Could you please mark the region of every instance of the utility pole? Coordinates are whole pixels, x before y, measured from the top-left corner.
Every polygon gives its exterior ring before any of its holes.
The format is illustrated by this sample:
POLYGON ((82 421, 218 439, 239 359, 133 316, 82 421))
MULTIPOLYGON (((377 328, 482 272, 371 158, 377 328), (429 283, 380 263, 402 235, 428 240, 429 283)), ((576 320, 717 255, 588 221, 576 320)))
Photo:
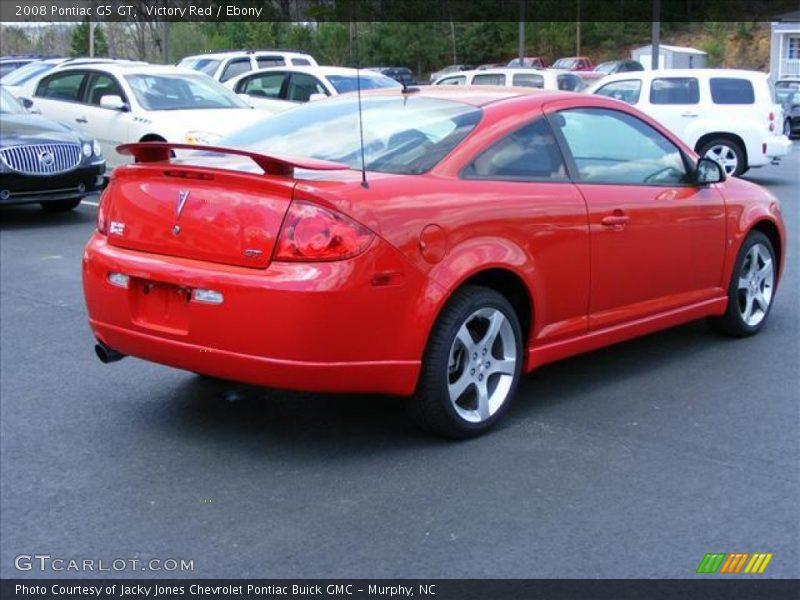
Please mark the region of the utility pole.
POLYGON ((660 57, 660 0, 653 0, 652 34, 651 51, 651 69, 656 71, 659 67, 660 57))
POLYGON ((580 56, 581 54, 581 1, 577 0, 577 10, 576 33, 576 55, 580 56))
POLYGON ((525 46, 525 0, 520 0, 520 11, 519 28, 518 55, 520 66, 524 66, 525 46))
POLYGON ((454 23, 451 18, 450 23, 452 46, 452 64, 457 64, 457 60, 456 39, 455 32, 454 23))
POLYGON ((95 34, 95 22, 90 19, 89 22, 89 56, 94 58, 95 34))

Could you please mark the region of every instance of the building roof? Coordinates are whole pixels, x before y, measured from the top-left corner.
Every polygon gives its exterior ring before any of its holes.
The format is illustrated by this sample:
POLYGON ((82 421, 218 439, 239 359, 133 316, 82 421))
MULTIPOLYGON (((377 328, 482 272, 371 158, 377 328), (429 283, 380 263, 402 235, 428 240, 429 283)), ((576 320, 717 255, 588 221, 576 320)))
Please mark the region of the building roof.
MULTIPOLYGON (((672 52, 688 54, 707 55, 707 52, 702 51, 694 48, 689 47, 685 47, 675 46, 663 44, 659 44, 660 50, 667 50, 672 52)), ((647 49, 652 48, 652 43, 644 46, 634 49, 634 51, 647 49)))

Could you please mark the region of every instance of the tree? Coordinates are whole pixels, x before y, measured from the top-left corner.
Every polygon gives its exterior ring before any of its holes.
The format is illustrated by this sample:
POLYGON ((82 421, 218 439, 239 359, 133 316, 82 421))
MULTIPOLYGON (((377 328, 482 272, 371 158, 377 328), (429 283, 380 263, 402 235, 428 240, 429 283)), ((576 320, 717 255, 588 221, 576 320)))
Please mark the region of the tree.
MULTIPOLYGON (((89 56, 89 45, 90 26, 88 21, 84 21, 77 26, 72 32, 70 51, 71 56, 89 56)), ((101 26, 97 24, 94 30, 94 56, 108 56, 108 44, 101 26)))

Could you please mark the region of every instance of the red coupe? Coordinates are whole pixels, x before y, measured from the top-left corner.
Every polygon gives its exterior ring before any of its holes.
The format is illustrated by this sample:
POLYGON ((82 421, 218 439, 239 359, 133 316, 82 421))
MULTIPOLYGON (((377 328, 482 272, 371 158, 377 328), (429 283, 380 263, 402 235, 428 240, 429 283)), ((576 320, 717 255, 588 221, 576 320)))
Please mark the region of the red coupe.
POLYGON ((214 147, 187 154, 185 145, 141 143, 120 148, 137 162, 117 169, 101 199, 95 231, 82 258, 84 290, 98 355, 105 363, 130 355, 207 375, 272 387, 331 392, 374 392, 409 396, 413 414, 426 429, 455 438, 484 433, 507 409, 521 375, 543 364, 706 316, 718 331, 737 336, 753 335, 764 326, 777 287, 787 244, 779 204, 769 192, 749 182, 727 178, 716 162, 700 158, 674 135, 629 105, 605 97, 554 92, 476 87, 372 92, 363 96, 360 123, 358 98, 349 96, 312 103, 258 123, 214 147))

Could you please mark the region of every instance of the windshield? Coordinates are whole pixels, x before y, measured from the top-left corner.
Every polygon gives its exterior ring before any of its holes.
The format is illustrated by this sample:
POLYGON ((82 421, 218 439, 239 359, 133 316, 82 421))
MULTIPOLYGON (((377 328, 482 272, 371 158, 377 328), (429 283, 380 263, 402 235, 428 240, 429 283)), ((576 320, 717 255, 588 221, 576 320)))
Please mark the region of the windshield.
POLYGON ((607 74, 610 74, 613 70, 616 64, 617 63, 611 62, 606 63, 602 63, 595 68, 595 71, 607 74))
POLYGON ((23 84, 35 77, 43 75, 53 69, 56 65, 52 63, 37 61, 21 67, 4 76, 0 79, 0 83, 4 85, 18 86, 23 84))
MULTIPOLYGON (((362 91, 371 89, 386 88, 395 88, 402 87, 402 84, 386 76, 373 76, 362 73, 360 76, 360 86, 362 91)), ((326 77, 336 90, 340 94, 357 91, 358 87, 358 83, 356 75, 330 75, 326 77)))
POLYGON ((22 105, 19 102, 10 92, 0 87, 0 114, 22 114, 26 112, 22 105))
POLYGON ((800 81, 777 81, 774 86, 774 93, 777 102, 782 103, 791 101, 791 100, 795 93, 800 92, 800 81))
MULTIPOLYGON (((483 113, 479 108, 453 101, 422 97, 374 96, 362 98, 364 157, 367 170, 400 174, 420 174, 432 168, 472 131, 483 113)), ((267 154, 278 154, 307 157, 344 163, 354 169, 361 169, 361 157, 357 98, 347 96, 310 104, 282 113, 280 118, 269 118, 249 128, 223 139, 219 145, 244 149, 267 154)))
POLYGON ((560 59, 555 62, 552 68, 557 68, 568 69, 572 67, 576 64, 576 59, 560 59))
POLYGON ((192 69, 206 74, 210 76, 213 76, 217 69, 221 61, 217 59, 203 58, 189 58, 181 61, 178 66, 192 69))
POLYGON ((198 109, 240 108, 250 108, 247 104, 232 92, 205 75, 193 75, 181 73, 172 74, 160 73, 158 74, 146 74, 126 75, 126 79, 130 85, 139 104, 146 110, 175 110, 198 109))

